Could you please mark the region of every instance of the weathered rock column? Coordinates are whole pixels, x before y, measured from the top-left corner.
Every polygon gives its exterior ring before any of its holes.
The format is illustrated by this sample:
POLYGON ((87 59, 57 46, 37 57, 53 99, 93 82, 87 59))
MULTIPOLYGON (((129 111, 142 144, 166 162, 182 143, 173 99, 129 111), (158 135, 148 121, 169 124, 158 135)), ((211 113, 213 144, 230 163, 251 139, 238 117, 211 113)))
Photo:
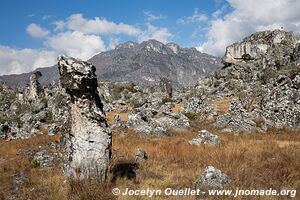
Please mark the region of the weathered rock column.
POLYGON ((38 98, 40 95, 42 90, 41 86, 39 82, 39 79, 42 75, 43 74, 39 71, 37 71, 32 74, 31 74, 30 78, 29 91, 28 97, 30 100, 34 100, 38 99, 38 98))
POLYGON ((71 102, 69 106, 69 119, 62 134, 61 141, 63 169, 64 173, 72 178, 82 180, 87 178, 96 179, 102 181, 106 180, 109 162, 111 158, 111 132, 107 124, 105 115, 103 108, 97 89, 97 78, 95 72, 96 70, 94 66, 86 62, 62 56, 58 57, 58 63, 61 85, 71 97, 71 102))

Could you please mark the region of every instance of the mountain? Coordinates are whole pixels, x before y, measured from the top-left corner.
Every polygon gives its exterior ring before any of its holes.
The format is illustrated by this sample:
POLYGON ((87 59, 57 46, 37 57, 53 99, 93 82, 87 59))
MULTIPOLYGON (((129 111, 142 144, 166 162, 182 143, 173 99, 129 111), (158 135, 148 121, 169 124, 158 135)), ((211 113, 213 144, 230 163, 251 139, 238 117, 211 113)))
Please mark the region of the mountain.
POLYGON ((53 81, 57 81, 59 77, 57 64, 53 66, 49 67, 37 68, 37 69, 33 71, 28 73, 18 74, 6 75, 0 76, 0 82, 2 82, 9 86, 23 86, 27 84, 29 84, 29 79, 30 75, 34 72, 39 71, 42 73, 42 77, 38 80, 43 84, 47 84, 52 82, 53 81))
MULTIPOLYGON (((90 62, 96 67, 96 72, 99 80, 109 80, 117 82, 130 81, 135 81, 140 83, 143 85, 155 84, 162 77, 166 77, 171 80, 175 85, 182 86, 187 86, 194 85, 200 76, 209 74, 220 68, 221 64, 221 59, 198 51, 194 48, 182 48, 175 43, 164 44, 155 40, 148 40, 139 44, 131 41, 125 43, 118 46, 113 50, 99 53, 87 61, 90 62)), ((16 75, 9 75, 1 76, 0 79, 5 83, 12 86, 17 84, 22 85, 27 84, 31 73, 16 75)), ((41 71, 43 75, 40 80, 42 84, 43 84, 58 80, 58 74, 57 65, 51 67, 41 68, 35 70, 41 71)))

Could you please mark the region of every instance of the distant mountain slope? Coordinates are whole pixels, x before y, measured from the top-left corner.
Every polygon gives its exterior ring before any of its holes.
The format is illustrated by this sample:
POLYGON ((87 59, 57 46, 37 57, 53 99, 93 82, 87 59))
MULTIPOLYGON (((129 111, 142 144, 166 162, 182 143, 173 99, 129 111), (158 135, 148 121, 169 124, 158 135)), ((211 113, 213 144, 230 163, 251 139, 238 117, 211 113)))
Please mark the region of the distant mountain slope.
POLYGON ((58 65, 53 65, 55 66, 48 67, 38 68, 32 72, 27 73, 19 74, 6 75, 0 76, 0 82, 4 82, 6 85, 13 86, 23 86, 29 83, 29 78, 31 74, 35 71, 39 71, 44 75, 39 79, 42 84, 44 84, 49 83, 53 81, 57 81, 59 77, 57 66, 58 65))
MULTIPOLYGON (((180 48, 177 44, 171 43, 165 45, 155 40, 149 40, 140 44, 130 41, 118 46, 113 50, 107 51, 94 56, 88 61, 92 63, 96 66, 99 80, 124 81, 135 81, 145 85, 154 84, 163 76, 168 78, 173 81, 176 85, 185 86, 194 85, 199 77, 199 76, 213 72, 221 67, 221 59, 198 51, 194 48, 180 48)), ((9 75, 1 76, 0 79, 8 85, 22 85, 27 84, 31 73, 24 73, 26 74, 14 75, 9 75)), ((58 74, 57 65, 50 67, 36 69, 42 72, 43 76, 40 80, 43 84, 58 80, 58 74)))

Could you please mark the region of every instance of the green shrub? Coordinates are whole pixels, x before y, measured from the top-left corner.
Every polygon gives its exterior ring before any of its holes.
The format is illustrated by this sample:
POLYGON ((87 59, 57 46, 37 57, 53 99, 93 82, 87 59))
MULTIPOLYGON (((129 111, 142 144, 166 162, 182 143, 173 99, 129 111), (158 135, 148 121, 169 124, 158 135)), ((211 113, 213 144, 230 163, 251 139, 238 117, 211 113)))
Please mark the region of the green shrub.
POLYGON ((52 111, 48 110, 47 111, 47 117, 46 121, 48 122, 52 122, 53 120, 53 115, 52 111))
POLYGON ((112 88, 111 93, 114 99, 117 100, 121 98, 121 92, 122 92, 124 88, 121 86, 116 86, 112 88))
POLYGON ((65 101, 66 98, 67 100, 67 96, 63 95, 63 94, 59 92, 57 93, 56 93, 54 97, 55 101, 56 104, 60 104, 60 103, 65 101))
POLYGON ((134 93, 138 91, 133 88, 137 85, 136 84, 132 82, 130 82, 130 83, 122 85, 117 84, 112 87, 111 92, 112 95, 115 100, 117 100, 121 98, 121 94, 123 91, 134 93))
POLYGON ((129 103, 133 108, 137 108, 142 106, 144 104, 136 99, 133 100, 132 99, 129 103))
POLYGON ((32 109, 32 107, 28 104, 19 104, 17 114, 25 113, 25 112, 33 110, 32 109))
POLYGON ((48 106, 48 99, 47 98, 43 98, 42 100, 41 98, 41 103, 46 104, 44 105, 48 106))
POLYGON ((37 160, 33 159, 31 162, 31 164, 30 164, 32 168, 36 168, 40 166, 40 164, 37 160))
POLYGON ((197 115, 198 117, 197 113, 192 112, 191 112, 184 113, 185 116, 191 120, 193 120, 197 119, 197 115))
POLYGON ((1 117, 0 118, 0 124, 4 124, 6 121, 7 120, 1 117))
POLYGON ((245 89, 240 85, 238 84, 233 81, 230 81, 226 83, 225 86, 231 91, 237 92, 237 93, 242 91, 245 89))
POLYGON ((260 118, 255 118, 251 120, 254 121, 256 123, 256 127, 262 128, 265 123, 265 120, 264 119, 259 117, 260 118))
POLYGON ((263 69, 261 76, 260 75, 259 79, 262 84, 266 84, 269 83, 272 78, 276 77, 278 73, 275 70, 271 69, 265 69, 264 71, 263 69))
POLYGON ((168 102, 173 102, 171 98, 166 96, 162 98, 162 103, 164 104, 168 102))

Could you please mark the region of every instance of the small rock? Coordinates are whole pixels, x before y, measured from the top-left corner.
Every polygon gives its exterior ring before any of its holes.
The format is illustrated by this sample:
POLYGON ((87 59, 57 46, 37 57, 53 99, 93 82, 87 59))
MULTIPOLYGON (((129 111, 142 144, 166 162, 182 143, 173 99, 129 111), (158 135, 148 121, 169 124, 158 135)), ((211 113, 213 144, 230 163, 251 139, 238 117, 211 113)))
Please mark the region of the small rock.
POLYGON ((36 122, 33 126, 34 129, 40 129, 41 127, 41 122, 37 121, 39 122, 36 122))
POLYGON ((135 161, 138 163, 140 163, 148 159, 148 154, 146 153, 147 152, 141 149, 137 149, 137 151, 135 157, 135 161))
POLYGON ((52 167, 54 164, 54 159, 53 154, 46 150, 42 150, 38 152, 34 155, 33 161, 34 160, 40 165, 38 166, 45 167, 52 167))
POLYGON ((26 113, 24 113, 20 118, 21 122, 27 123, 31 123, 33 120, 33 114, 28 112, 26 113))
POLYGON ((119 114, 115 114, 113 118, 114 124, 118 124, 121 120, 121 118, 119 114))
POLYGON ((40 103, 36 103, 35 107, 34 105, 34 110, 33 111, 34 113, 38 113, 45 109, 47 105, 45 103, 39 102, 40 103))
POLYGON ((27 181, 28 181, 28 179, 20 173, 17 173, 13 175, 15 177, 12 183, 12 186, 16 191, 19 190, 22 185, 27 181))
POLYGON ((58 126, 54 124, 55 125, 51 125, 48 131, 48 135, 51 136, 55 135, 58 131, 59 133, 59 127, 58 126))
POLYGON ((218 136, 216 135, 211 134, 211 133, 206 130, 203 130, 199 131, 197 136, 188 142, 190 143, 188 144, 200 146, 201 144, 208 145, 216 145, 220 143, 220 140, 218 136))
POLYGON ((44 110, 35 115, 34 119, 36 120, 34 121, 45 122, 47 118, 47 112, 44 110))
POLYGON ((220 170, 212 166, 208 166, 200 175, 197 179, 194 184, 195 188, 203 190, 204 189, 223 189, 224 185, 230 183, 231 181, 229 177, 224 173, 220 170))
POLYGON ((9 140, 21 138, 23 139, 32 137, 34 135, 30 132, 27 132, 29 131, 22 129, 24 128, 11 127, 11 131, 7 136, 7 140, 9 140))
POLYGON ((5 139, 7 134, 8 133, 10 128, 9 127, 7 124, 0 124, 0 139, 5 139))

